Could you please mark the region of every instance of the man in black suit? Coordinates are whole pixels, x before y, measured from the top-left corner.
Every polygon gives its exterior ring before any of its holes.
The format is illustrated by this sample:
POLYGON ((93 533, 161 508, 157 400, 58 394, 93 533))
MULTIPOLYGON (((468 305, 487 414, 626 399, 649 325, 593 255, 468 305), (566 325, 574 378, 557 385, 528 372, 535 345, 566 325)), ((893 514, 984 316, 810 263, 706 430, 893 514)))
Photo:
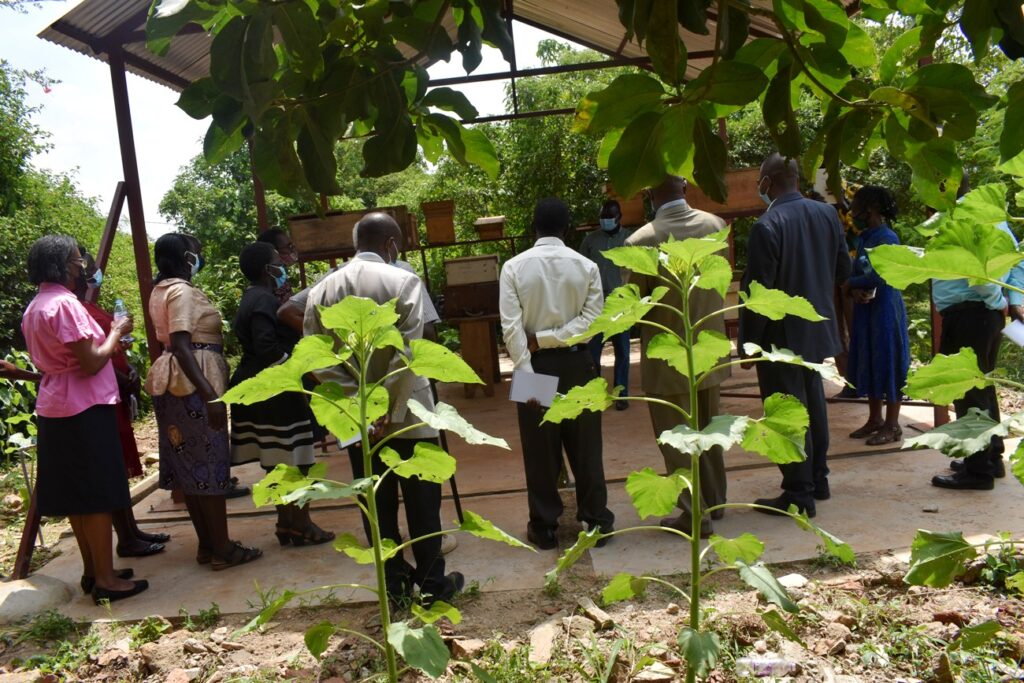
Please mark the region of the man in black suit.
MULTIPOLYGON (((799 173, 796 161, 774 153, 761 166, 759 192, 769 208, 751 229, 748 245, 748 264, 742 283, 743 290, 748 292, 751 282, 806 298, 826 321, 811 322, 793 316, 774 321, 743 309, 740 313, 739 344, 742 355, 744 343, 753 342, 768 350, 773 345, 792 350, 808 361, 819 362, 841 351, 833 299, 834 287, 850 277, 851 264, 842 228, 835 209, 827 204, 804 198, 799 191, 799 173)), ((808 409, 810 423, 805 439, 806 460, 781 466, 783 494, 775 498, 757 499, 756 504, 783 511, 793 504, 813 518, 815 514, 815 500, 829 499, 827 455, 829 435, 825 397, 821 377, 811 370, 790 363, 755 363, 762 399, 778 392, 793 395, 808 409)))

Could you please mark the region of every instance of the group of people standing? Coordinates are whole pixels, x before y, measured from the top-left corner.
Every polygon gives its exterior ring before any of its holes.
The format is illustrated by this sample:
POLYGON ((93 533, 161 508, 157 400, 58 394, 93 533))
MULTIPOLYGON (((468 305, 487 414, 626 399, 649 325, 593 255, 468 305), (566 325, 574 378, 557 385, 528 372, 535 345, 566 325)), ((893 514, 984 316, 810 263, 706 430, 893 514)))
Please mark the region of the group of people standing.
MULTIPOLYGON (((370 213, 355 226, 355 257, 300 293, 290 290, 287 268, 298 259, 287 233, 272 230, 242 250, 238 264, 248 283, 233 326, 243 353, 232 375, 224 358, 221 315, 193 280, 204 266, 202 243, 188 235, 170 232, 153 245, 157 274, 148 310, 162 351, 145 379, 159 425, 160 487, 181 490, 197 539, 196 562, 220 571, 257 560, 263 553, 230 537, 226 507, 231 465, 258 460, 267 471, 282 463, 307 471, 314 460, 314 444, 325 437, 304 397, 289 393, 229 411, 219 399, 228 388, 286 360, 303 334, 327 334, 319 310, 352 295, 394 303, 407 355, 410 341, 431 336, 438 316, 418 276, 400 260, 404 233, 387 213, 370 213)), ((743 291, 756 282, 808 300, 825 320, 813 322, 793 317, 774 320, 741 310, 738 346, 743 363, 755 365, 762 398, 778 392, 795 396, 809 411, 805 461, 782 465, 782 494, 756 500, 759 511, 777 515, 792 505, 813 518, 816 502, 829 500, 828 423, 822 378, 809 368, 746 358, 744 344, 789 349, 816 364, 840 352, 833 292, 841 284, 854 302, 847 376, 859 395, 869 398, 869 417, 852 435, 874 445, 900 441, 899 408, 910 358, 903 298, 870 267, 870 248, 899 241, 892 227, 897 211, 891 192, 871 185, 856 192, 849 210, 860 231, 852 261, 836 208, 801 195, 796 161, 773 154, 762 163, 758 189, 768 208, 751 229, 743 291)), ((131 515, 127 476, 137 474, 138 455, 124 397, 138 391, 138 379, 124 360, 122 338, 133 330, 131 318, 114 318, 86 301, 85 293, 102 283, 102 274, 73 238, 53 234, 37 240, 28 256, 28 272, 39 292, 25 311, 22 327, 30 355, 42 374, 17 378, 38 380, 38 510, 45 516, 68 516, 83 558, 82 588, 96 601, 124 599, 146 590, 148 582, 112 565, 111 526, 117 529, 120 556, 160 553, 170 536, 141 532, 131 515)), ((585 238, 578 253, 564 244, 572 220, 565 204, 556 198, 540 200, 534 212, 535 245, 502 265, 498 301, 505 345, 516 369, 556 376, 561 394, 596 377, 605 340, 615 347, 616 409, 628 409, 629 333, 572 344, 600 314, 605 296, 627 281, 646 297, 659 284, 656 277, 619 270, 602 253, 617 246, 657 246, 667 241, 704 237, 724 228, 724 220, 687 204, 685 179, 669 176, 648 191, 655 218, 631 234, 622 227, 618 202, 608 200, 601 209, 600 228, 585 238)), ((606 536, 615 530, 603 470, 601 413, 589 412, 560 424, 543 423, 544 409, 533 400, 517 407, 528 495, 527 540, 543 550, 557 547, 556 531, 563 508, 558 485, 564 451, 576 482, 577 519, 606 536)), ((413 565, 399 553, 386 562, 388 597, 400 603, 419 595, 426 602, 449 598, 464 587, 463 574, 446 571, 439 537, 441 485, 388 474, 376 492, 381 535, 400 545, 399 490, 412 538, 413 565)), ((935 300, 943 319, 942 352, 972 346, 984 371, 993 370, 1004 308, 1024 320, 1021 298, 1006 299, 1000 289, 936 282, 935 300)), ((701 427, 719 412, 720 387, 730 374, 726 367, 705 378, 691 407, 689 380, 647 351, 656 330, 641 325, 641 380, 656 438, 681 420, 670 404, 698 414, 701 427)), ((366 379, 383 382, 391 403, 376 438, 402 432, 388 444, 403 457, 410 457, 417 441, 436 441, 439 432, 418 422, 406 409, 410 396, 431 409, 435 398, 428 379, 394 371, 403 362, 390 347, 373 355, 366 379)), ((700 491, 679 496, 680 515, 660 521, 665 526, 688 531, 692 505, 705 512, 700 535, 707 538, 724 512, 727 488, 723 451, 718 446, 700 455, 700 491)), ((933 478, 935 486, 986 489, 1004 472, 999 438, 983 451, 953 463, 954 473, 933 478)), ((335 535, 316 526, 305 506, 280 505, 274 532, 282 546, 328 543, 335 535)), ((713 290, 695 289, 688 303, 692 320, 704 319, 703 328, 725 334, 722 297, 713 290)), ((994 389, 974 390, 956 404, 958 417, 977 406, 999 419, 994 389)), ((344 366, 317 371, 306 382, 333 381, 352 389, 356 380, 344 366)), ((691 467, 691 457, 663 443, 660 447, 668 472, 691 467)), ((656 325, 681 332, 683 323, 667 308, 655 307, 647 316, 656 325)), ((361 444, 348 448, 354 477, 366 476, 361 444)), ((663 302, 681 310, 683 302, 671 292, 663 302)), ((374 456, 372 472, 382 476, 387 468, 374 456)), ((1024 267, 1007 276, 1024 284, 1024 267)))

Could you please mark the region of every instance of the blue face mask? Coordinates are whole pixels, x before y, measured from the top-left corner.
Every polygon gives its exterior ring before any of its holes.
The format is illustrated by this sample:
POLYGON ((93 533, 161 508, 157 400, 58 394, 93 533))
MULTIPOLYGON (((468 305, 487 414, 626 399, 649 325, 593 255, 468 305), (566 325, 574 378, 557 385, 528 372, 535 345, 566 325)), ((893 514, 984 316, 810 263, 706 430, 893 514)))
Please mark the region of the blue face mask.
POLYGON ((272 275, 274 280, 276 289, 282 289, 288 282, 287 271, 284 266, 276 266, 279 270, 279 275, 272 275))
POLYGON ((599 218, 599 222, 600 228, 606 232, 614 232, 617 228, 617 223, 616 219, 612 218, 599 218))
POLYGON ((185 253, 185 258, 190 267, 190 276, 195 277, 202 268, 204 264, 202 257, 193 252, 187 251, 185 253))
POLYGON ((101 269, 97 268, 93 275, 87 279, 87 284, 92 287, 98 288, 102 285, 103 279, 103 273, 101 269))

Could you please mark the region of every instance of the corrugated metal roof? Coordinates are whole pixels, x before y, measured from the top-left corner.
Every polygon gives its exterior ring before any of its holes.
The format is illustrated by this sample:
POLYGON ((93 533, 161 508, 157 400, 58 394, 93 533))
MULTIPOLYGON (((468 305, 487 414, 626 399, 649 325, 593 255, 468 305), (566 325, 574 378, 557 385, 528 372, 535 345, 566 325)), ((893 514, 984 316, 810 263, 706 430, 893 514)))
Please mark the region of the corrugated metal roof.
MULTIPOLYGON (((192 82, 208 74, 211 37, 192 26, 174 40, 167 55, 157 56, 146 48, 144 30, 150 0, 85 0, 39 34, 42 38, 106 62, 106 52, 123 44, 127 70, 178 91, 192 82)), ((615 0, 513 0, 514 19, 607 54, 628 57, 641 57, 646 54, 634 41, 626 42, 624 29, 618 19, 618 8, 615 0)), ((709 55, 714 47, 714 25, 712 21, 709 35, 703 36, 680 31, 692 56, 687 67, 692 78, 711 62, 709 55)), ((765 18, 752 17, 752 36, 775 36, 774 29, 765 18)), ((754 0, 754 6, 771 9, 771 0, 754 0)), ((454 35, 449 16, 446 27, 454 35)))

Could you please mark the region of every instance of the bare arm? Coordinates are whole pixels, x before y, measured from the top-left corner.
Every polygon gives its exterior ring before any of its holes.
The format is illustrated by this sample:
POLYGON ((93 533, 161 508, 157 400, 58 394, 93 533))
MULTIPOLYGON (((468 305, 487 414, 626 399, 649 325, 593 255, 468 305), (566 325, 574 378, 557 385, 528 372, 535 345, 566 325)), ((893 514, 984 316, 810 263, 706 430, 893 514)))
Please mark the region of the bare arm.
POLYGON ((98 344, 93 338, 87 338, 68 343, 67 347, 71 350, 83 371, 89 375, 95 375, 103 369, 113 355, 119 351, 119 341, 122 336, 131 332, 133 326, 130 316, 119 320, 115 320, 105 340, 98 344))
POLYGON ((0 360, 0 378, 15 381, 28 381, 37 382, 41 380, 43 374, 21 368, 10 362, 5 360, 0 360))
POLYGON ((287 301, 279 307, 277 314, 280 321, 300 334, 303 334, 303 330, 305 307, 293 298, 287 301))

